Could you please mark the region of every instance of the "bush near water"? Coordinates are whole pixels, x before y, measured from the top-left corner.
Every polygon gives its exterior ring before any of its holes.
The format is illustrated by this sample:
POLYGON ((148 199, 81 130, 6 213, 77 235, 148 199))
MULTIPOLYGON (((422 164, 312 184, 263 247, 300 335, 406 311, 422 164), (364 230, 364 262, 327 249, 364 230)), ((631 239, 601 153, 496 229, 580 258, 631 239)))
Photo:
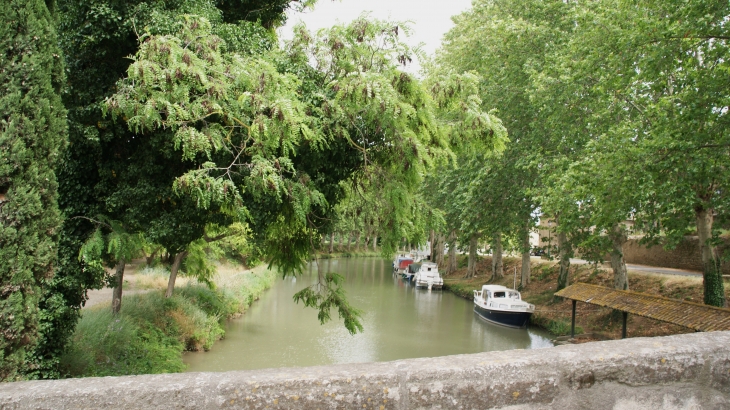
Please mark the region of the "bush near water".
MULTIPOLYGON (((61 369, 66 377, 85 377, 180 372, 186 368, 182 360, 182 351, 207 350, 225 334, 224 327, 226 320, 244 312, 259 295, 273 284, 277 274, 262 267, 255 270, 219 277, 214 288, 192 282, 177 289, 171 298, 164 298, 164 290, 155 289, 145 293, 125 296, 120 314, 113 315, 108 305, 104 304, 84 310, 71 341, 70 347, 61 359, 61 369)), ((140 273, 146 276, 160 276, 165 273, 153 270, 140 273)))

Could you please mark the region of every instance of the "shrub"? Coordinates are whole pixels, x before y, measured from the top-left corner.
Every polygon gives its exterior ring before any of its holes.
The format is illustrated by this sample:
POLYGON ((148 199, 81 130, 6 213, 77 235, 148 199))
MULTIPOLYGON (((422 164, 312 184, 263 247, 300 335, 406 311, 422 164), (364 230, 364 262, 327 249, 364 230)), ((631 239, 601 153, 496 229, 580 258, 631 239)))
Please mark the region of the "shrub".
POLYGON ((61 358, 61 368, 65 375, 75 377, 179 372, 184 370, 181 353, 185 350, 207 350, 224 335, 224 326, 225 319, 243 311, 265 290, 271 286, 278 275, 270 270, 259 273, 239 273, 225 279, 225 287, 214 289, 198 284, 189 284, 178 289, 172 297, 165 299, 163 291, 154 291, 125 297, 120 313, 114 317, 108 307, 85 310, 73 336, 70 346, 61 358))

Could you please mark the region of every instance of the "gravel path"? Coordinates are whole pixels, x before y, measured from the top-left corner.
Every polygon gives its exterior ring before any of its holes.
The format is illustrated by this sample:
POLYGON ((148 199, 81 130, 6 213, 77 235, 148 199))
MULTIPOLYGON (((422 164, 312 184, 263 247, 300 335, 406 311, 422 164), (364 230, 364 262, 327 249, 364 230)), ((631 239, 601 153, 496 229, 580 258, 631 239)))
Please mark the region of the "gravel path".
MULTIPOLYGON (((626 263, 626 266, 628 271, 633 271, 674 275, 693 277, 702 277, 702 272, 670 268, 649 266, 645 265, 631 264, 626 263)), ((571 264, 588 264, 591 262, 584 260, 571 258, 571 264)), ((610 264, 604 264, 604 268, 610 269, 610 264)))
MULTIPOLYGON (((83 308, 89 308, 96 305, 105 304, 111 307, 111 304, 113 289, 108 287, 96 290, 89 290, 87 293, 88 299, 83 308)), ((130 295, 149 292, 151 289, 139 290, 129 290, 125 289, 130 285, 133 286, 136 281, 136 275, 135 273, 136 265, 126 265, 125 270, 124 281, 126 286, 123 292, 123 297, 130 295)))
MULTIPOLYGON (((89 308, 93 306, 104 304, 111 306, 111 302, 112 298, 113 290, 112 288, 104 288, 97 290, 90 290, 87 292, 88 298, 83 308, 89 308)), ((149 290, 124 290, 122 297, 131 295, 136 294, 149 292, 149 290)))

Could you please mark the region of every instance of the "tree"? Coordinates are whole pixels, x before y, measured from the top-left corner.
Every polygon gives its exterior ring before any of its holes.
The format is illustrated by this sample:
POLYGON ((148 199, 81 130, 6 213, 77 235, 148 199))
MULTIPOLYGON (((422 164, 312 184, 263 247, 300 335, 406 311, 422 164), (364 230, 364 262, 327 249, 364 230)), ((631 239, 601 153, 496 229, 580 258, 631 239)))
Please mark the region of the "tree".
POLYGON ((573 159, 557 186, 564 188, 560 194, 579 204, 580 221, 574 218, 575 225, 591 228, 584 243, 597 253, 610 252, 617 287, 628 288, 621 247, 627 236, 621 222, 633 215, 638 225, 647 228, 645 242, 666 238, 665 245, 671 247, 694 228, 700 239, 704 269, 705 303, 721 307, 726 304, 720 272, 720 257, 716 248, 719 233, 712 220, 727 207, 726 187, 729 175, 725 164, 729 146, 725 126, 728 97, 724 85, 728 80, 727 61, 728 43, 723 33, 729 5, 722 3, 649 2, 599 1, 584 4, 576 15, 576 32, 564 52, 555 55, 553 73, 540 78, 546 100, 566 102, 547 114, 557 120, 553 128, 571 129, 587 138, 583 159, 573 159), (560 107, 570 107, 572 112, 568 112, 560 107))
POLYGON ((145 243, 140 235, 128 233, 122 224, 117 221, 110 221, 103 217, 91 221, 97 226, 96 230, 87 240, 79 251, 79 258, 88 268, 96 271, 95 275, 102 276, 106 275, 105 267, 114 268, 115 273, 109 284, 113 289, 111 308, 113 314, 118 314, 121 309, 125 265, 137 255, 145 243))
MULTIPOLYGON (((56 265, 58 234, 61 218, 57 204, 57 184, 54 168, 58 162, 60 153, 67 141, 66 112, 61 102, 60 93, 64 80, 63 67, 54 26, 54 19, 45 2, 40 0, 20 1, 13 0, 5 4, 1 12, 3 24, 0 30, 3 54, 0 58, 0 81, 3 85, 0 95, 0 189, 0 325, 0 381, 11 381, 26 377, 35 364, 32 355, 39 338, 40 325, 39 300, 42 290, 53 275, 56 265)), ((54 3, 48 2, 52 10, 54 3)))
MULTIPOLYGON (((157 235, 178 225, 182 233, 203 235, 205 224, 222 222, 216 219, 200 222, 203 213, 188 205, 172 188, 173 179, 205 162, 203 158, 184 160, 181 152, 165 144, 170 139, 165 130, 140 139, 123 124, 116 124, 103 116, 101 102, 115 91, 116 83, 125 73, 130 62, 126 57, 133 54, 138 48, 137 31, 142 29, 155 33, 171 33, 179 30, 181 14, 192 13, 209 17, 217 34, 226 40, 228 49, 249 54, 259 53, 276 45, 273 34, 261 25, 271 27, 282 20, 282 13, 292 2, 274 1, 226 2, 190 0, 167 2, 137 0, 121 2, 113 0, 63 1, 59 8, 59 37, 68 70, 68 87, 63 102, 69 110, 69 135, 72 148, 64 152, 57 171, 59 182, 59 205, 67 218, 61 231, 59 267, 55 276, 45 291, 41 303, 43 312, 41 341, 35 354, 40 364, 36 377, 53 378, 60 376, 56 365, 79 316, 79 310, 86 300, 86 290, 103 286, 106 277, 77 259, 80 248, 95 230, 95 225, 86 219, 76 217, 96 218, 101 215, 120 222, 133 234, 154 230, 157 235), (194 209, 195 215, 185 213, 194 209)), ((218 208, 210 207, 206 213, 219 218, 218 208)), ((223 212, 222 219, 230 218, 230 213, 223 212)))
MULTIPOLYGON (((531 98, 534 93, 535 77, 543 71, 550 56, 561 48, 571 30, 571 3, 556 1, 532 1, 492 0, 474 2, 472 9, 454 17, 455 25, 446 35, 444 43, 436 58, 437 64, 453 67, 456 71, 472 70, 480 75, 480 96, 485 107, 496 108, 510 135, 510 142, 502 156, 489 159, 489 163, 477 174, 465 180, 472 185, 473 204, 483 204, 472 214, 481 214, 481 230, 490 238, 517 236, 521 238, 520 252, 529 257, 529 233, 535 222, 535 213, 541 207, 540 194, 548 181, 549 174, 554 171, 555 145, 548 140, 544 120, 538 113, 544 104, 552 104, 548 99, 536 101, 531 98)), ((529 278, 529 264, 523 264, 523 287, 529 278)), ((493 254, 495 274, 499 274, 499 254, 493 254)))
MULTIPOLYGON (((412 195, 416 191, 423 171, 440 158, 447 158, 452 144, 493 144, 503 138, 501 126, 494 116, 481 110, 471 76, 455 76, 434 80, 431 90, 399 69, 397 64, 410 58, 410 50, 398 40, 400 24, 362 19, 313 35, 300 26, 285 56, 277 54, 250 56, 224 52, 222 39, 212 34, 208 20, 189 16, 178 35, 158 36, 146 34, 125 79, 118 84, 118 91, 106 101, 106 107, 138 134, 165 129, 172 130, 169 143, 181 151, 184 158, 207 158, 200 168, 191 169, 175 179, 174 188, 197 202, 199 207, 220 206, 251 217, 265 235, 263 246, 271 264, 287 275, 299 273, 314 249, 313 243, 329 230, 312 223, 335 209, 329 203, 338 199, 337 184, 349 178, 384 195, 378 217, 364 220, 368 230, 377 225, 396 226, 404 222, 412 195), (329 175, 321 175, 332 163, 321 162, 322 157, 338 161, 342 169, 329 175), (273 203, 265 214, 248 210, 273 203), (343 157, 335 159, 332 152, 347 149, 343 157)), ((360 329, 356 310, 349 306, 340 288, 341 278, 329 275, 320 277, 318 283, 296 294, 294 298, 320 310, 320 321, 329 320, 329 308, 336 307, 351 333, 360 329)), ((393 251, 403 235, 383 230, 383 252, 393 251)))
MULTIPOLYGON (((635 121, 625 125, 642 131, 637 135, 646 171, 651 177, 653 188, 641 209, 647 220, 660 221, 649 232, 649 237, 656 238, 660 228, 674 244, 693 224, 699 237, 703 265, 704 303, 716 306, 726 306, 720 256, 717 247, 719 232, 713 222, 717 213, 726 212, 728 202, 727 187, 730 182, 727 159, 730 148, 730 135, 727 130, 728 82, 730 78, 728 55, 730 47, 726 33, 727 17, 730 13, 730 5, 722 2, 706 3, 662 2, 647 0, 638 4, 634 27, 620 26, 621 37, 627 41, 624 49, 636 69, 631 71, 629 100, 639 113, 635 121)), ((620 2, 621 11, 628 12, 629 5, 620 2)))

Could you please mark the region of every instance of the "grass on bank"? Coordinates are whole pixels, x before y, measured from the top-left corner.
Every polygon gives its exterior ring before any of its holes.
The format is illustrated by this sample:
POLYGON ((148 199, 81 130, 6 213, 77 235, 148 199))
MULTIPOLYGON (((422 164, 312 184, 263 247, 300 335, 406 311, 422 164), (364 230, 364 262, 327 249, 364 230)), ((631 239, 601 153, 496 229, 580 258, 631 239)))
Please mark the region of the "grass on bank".
POLYGON ((331 254, 326 250, 321 250, 317 252, 316 257, 319 259, 351 258, 366 258, 370 257, 377 258, 382 258, 383 256, 380 252, 370 251, 362 251, 354 250, 350 251, 344 250, 339 250, 335 249, 331 254))
POLYGON ((181 353, 185 351, 208 350, 215 341, 223 337, 225 320, 242 313, 267 289, 272 285, 277 275, 262 266, 252 271, 243 271, 239 268, 221 266, 218 271, 215 290, 189 280, 184 286, 176 287, 174 296, 166 299, 159 283, 159 277, 165 276, 161 268, 144 270, 135 277, 135 289, 153 289, 148 292, 123 297, 121 313, 113 316, 107 303, 84 310, 69 347, 61 359, 61 369, 70 377, 109 376, 136 374, 179 372, 185 369, 181 353))
MULTIPOLYGON (((570 334, 570 327, 572 304, 569 300, 554 300, 553 295, 556 289, 559 267, 555 261, 539 260, 531 262, 531 281, 525 289, 521 289, 523 299, 537 306, 530 323, 543 328, 558 336, 570 334)), ((633 291, 699 303, 703 302, 703 291, 702 278, 629 271, 629 288, 633 291)), ((488 282, 491 277, 491 256, 479 257, 477 265, 477 277, 465 280, 467 255, 458 255, 457 271, 445 277, 445 288, 462 297, 473 300, 473 289, 480 289, 483 284, 490 283, 513 287, 513 276, 516 268, 518 287, 521 268, 521 258, 503 258, 505 277, 488 282)), ((622 325, 622 317, 611 309, 583 303, 576 303, 576 333, 591 333, 598 339, 617 339, 621 337, 622 325)), ((628 315, 627 332, 629 337, 659 336, 692 332, 692 330, 679 326, 634 315, 628 315)), ((570 283, 581 282, 613 288, 613 274, 610 269, 584 264, 570 266, 570 283)), ((730 286, 725 282, 726 297, 730 297, 730 286)), ((586 337, 583 341, 593 340, 586 337)))

